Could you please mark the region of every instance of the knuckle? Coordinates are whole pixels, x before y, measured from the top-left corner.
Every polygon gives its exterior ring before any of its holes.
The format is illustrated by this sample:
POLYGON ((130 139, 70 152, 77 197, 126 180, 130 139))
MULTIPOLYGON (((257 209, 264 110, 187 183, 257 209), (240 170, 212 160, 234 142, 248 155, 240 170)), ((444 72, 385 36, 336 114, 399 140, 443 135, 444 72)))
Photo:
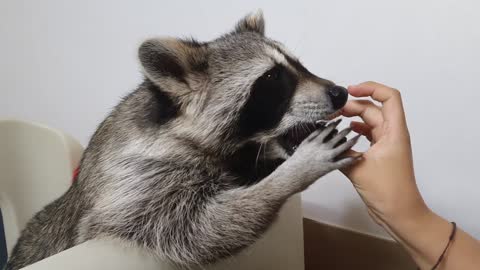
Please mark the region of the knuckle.
POLYGON ((401 97, 401 93, 398 89, 392 88, 391 87, 392 93, 392 95, 399 98, 401 97))

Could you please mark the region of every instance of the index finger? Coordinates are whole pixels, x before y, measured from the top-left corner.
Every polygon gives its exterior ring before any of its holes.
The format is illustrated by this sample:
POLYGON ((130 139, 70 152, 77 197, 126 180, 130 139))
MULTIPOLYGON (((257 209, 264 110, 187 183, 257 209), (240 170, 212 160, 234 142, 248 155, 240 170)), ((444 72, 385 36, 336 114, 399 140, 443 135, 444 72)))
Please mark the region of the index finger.
POLYGON ((352 86, 349 86, 348 90, 350 95, 357 97, 370 97, 377 101, 381 102, 383 106, 382 111, 384 119, 390 123, 395 126, 398 124, 405 125, 405 116, 402 102, 400 92, 397 90, 376 82, 365 82, 360 84, 352 86))

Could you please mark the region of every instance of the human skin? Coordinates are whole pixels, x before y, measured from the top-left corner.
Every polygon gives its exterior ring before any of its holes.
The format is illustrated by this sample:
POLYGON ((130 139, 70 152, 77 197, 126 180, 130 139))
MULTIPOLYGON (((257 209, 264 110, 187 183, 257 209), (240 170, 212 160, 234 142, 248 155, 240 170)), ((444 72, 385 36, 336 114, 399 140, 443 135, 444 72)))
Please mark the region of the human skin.
MULTIPOLYGON (((347 103, 343 110, 342 114, 347 117, 359 116, 364 122, 351 122, 352 130, 367 137, 372 146, 363 154, 360 161, 342 171, 350 180, 367 207, 369 213, 373 220, 385 229, 396 241, 402 245, 421 269, 431 269, 436 262, 447 245, 452 228, 452 224, 432 211, 425 203, 416 184, 412 155, 410 139, 400 92, 390 87, 374 82, 366 82, 348 87, 349 94, 355 97, 368 97, 381 103, 380 107, 369 100, 352 100, 347 103)), ((442 262, 436 269, 452 270, 457 269, 469 270, 480 268, 480 242, 458 227, 455 237, 447 251, 442 262)), ((349 155, 360 155, 352 151, 349 155)))

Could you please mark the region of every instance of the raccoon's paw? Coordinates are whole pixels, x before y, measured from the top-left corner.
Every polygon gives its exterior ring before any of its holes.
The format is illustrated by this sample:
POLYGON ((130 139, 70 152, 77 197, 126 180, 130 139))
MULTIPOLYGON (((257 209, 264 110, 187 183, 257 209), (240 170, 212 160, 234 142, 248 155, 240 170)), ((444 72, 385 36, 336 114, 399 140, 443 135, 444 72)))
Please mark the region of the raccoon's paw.
POLYGON ((359 134, 347 141, 346 137, 351 131, 350 127, 338 132, 336 129, 341 120, 337 120, 323 129, 316 130, 305 139, 299 146, 292 157, 289 160, 295 169, 307 182, 309 181, 313 182, 322 176, 336 169, 340 169, 353 163, 359 159, 359 157, 341 157, 341 155, 352 148, 357 142, 360 136, 359 134))

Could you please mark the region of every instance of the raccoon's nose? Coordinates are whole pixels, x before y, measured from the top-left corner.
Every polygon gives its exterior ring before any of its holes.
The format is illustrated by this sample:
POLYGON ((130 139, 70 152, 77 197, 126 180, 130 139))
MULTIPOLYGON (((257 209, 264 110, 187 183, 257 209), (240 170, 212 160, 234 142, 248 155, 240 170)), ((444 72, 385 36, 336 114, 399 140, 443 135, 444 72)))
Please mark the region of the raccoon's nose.
POLYGON ((332 102, 333 106, 334 109, 337 110, 341 108, 346 104, 348 97, 348 92, 346 88, 339 86, 335 85, 328 87, 328 94, 332 102))

